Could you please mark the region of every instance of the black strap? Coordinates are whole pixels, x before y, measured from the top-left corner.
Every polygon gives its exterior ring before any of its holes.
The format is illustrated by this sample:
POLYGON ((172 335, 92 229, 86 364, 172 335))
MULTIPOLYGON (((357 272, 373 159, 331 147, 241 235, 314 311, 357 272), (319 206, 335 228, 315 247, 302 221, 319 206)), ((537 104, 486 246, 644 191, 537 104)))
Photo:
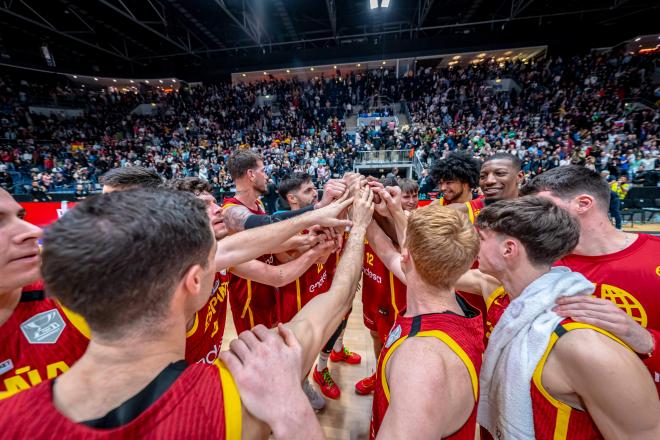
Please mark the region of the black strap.
MULTIPOLYGON (((466 318, 472 318, 478 315, 480 311, 467 302, 461 295, 455 294, 456 299, 462 311, 466 318)), ((446 313, 452 313, 451 311, 446 313)))
POLYGON ((422 318, 423 315, 416 315, 418 316, 414 316, 412 321, 411 328, 409 333, 409 337, 414 337, 419 332, 421 328, 422 318))
POLYGON ((561 324, 559 324, 555 327, 554 332, 558 337, 559 338, 561 337, 569 331, 561 324))
POLYGON ((129 423, 138 417, 162 396, 167 391, 183 372, 188 365, 185 360, 181 360, 169 365, 143 389, 137 394, 100 418, 81 422, 87 426, 99 429, 112 429, 120 427, 129 423))
POLYGON ((45 294, 43 290, 32 290, 30 291, 24 291, 21 293, 20 302, 28 302, 44 300, 45 298, 45 294))

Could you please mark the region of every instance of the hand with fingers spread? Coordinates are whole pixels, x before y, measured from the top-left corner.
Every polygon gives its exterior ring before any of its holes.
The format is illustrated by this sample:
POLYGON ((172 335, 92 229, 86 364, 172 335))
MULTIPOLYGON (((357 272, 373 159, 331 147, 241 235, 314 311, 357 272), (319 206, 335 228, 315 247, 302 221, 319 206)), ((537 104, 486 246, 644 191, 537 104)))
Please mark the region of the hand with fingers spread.
POLYGON ((359 197, 356 198, 353 204, 352 213, 353 227, 362 227, 366 228, 371 222, 374 210, 374 202, 373 204, 374 194, 370 187, 367 186, 361 189, 359 197))
POLYGON ((654 339, 650 332, 645 329, 634 320, 624 311, 611 301, 593 296, 579 295, 559 298, 553 310, 559 315, 580 322, 596 326, 613 334, 623 341, 639 354, 646 354, 654 351, 654 339))
POLYGON ((221 353, 220 358, 230 371, 237 385, 242 403, 251 414, 269 425, 277 438, 283 438, 282 434, 287 428, 286 424, 292 421, 298 411, 312 411, 301 386, 302 354, 301 346, 291 330, 279 323, 277 331, 269 330, 261 324, 251 330, 241 333, 238 338, 231 342, 229 351, 221 353))
POLYGON ((315 210, 307 214, 313 219, 315 224, 326 227, 342 227, 351 226, 351 221, 344 218, 342 218, 344 212, 353 202, 353 197, 349 197, 349 192, 345 191, 343 195, 338 199, 334 201, 327 206, 323 208, 315 210))

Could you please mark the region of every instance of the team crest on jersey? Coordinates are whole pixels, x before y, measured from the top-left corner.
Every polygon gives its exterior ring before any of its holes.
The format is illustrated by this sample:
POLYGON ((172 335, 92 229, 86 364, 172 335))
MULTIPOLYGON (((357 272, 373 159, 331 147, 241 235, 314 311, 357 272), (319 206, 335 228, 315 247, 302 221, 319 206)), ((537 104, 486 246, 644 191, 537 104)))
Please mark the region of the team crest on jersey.
POLYGON ((14 367, 13 362, 10 358, 1 362, 0 363, 0 375, 12 370, 14 367))
POLYGON ((56 343, 66 326, 65 322, 57 309, 53 309, 38 314, 23 322, 20 327, 27 340, 32 344, 52 344, 56 343))
POLYGON ((402 331, 401 327, 402 326, 398 325, 393 329, 391 330, 388 336, 387 340, 385 344, 385 348, 389 348, 394 342, 400 338, 402 331))

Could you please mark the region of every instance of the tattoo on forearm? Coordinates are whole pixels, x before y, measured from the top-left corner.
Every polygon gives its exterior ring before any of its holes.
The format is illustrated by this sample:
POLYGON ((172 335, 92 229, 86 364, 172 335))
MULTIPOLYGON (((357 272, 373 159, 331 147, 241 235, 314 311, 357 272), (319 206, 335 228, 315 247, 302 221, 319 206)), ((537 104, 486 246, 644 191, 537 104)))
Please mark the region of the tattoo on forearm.
POLYGON ((245 223, 248 217, 253 214, 245 207, 241 206, 233 206, 224 210, 224 221, 226 226, 230 231, 235 232, 241 231, 245 229, 245 223))

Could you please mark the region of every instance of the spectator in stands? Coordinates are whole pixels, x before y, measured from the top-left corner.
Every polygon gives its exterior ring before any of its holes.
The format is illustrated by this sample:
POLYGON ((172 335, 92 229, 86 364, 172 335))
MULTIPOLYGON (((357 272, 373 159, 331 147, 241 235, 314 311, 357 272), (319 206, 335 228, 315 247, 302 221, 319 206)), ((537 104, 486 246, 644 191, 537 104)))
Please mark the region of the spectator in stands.
POLYGON ((33 202, 42 202, 51 201, 52 197, 49 196, 45 187, 38 182, 40 181, 34 180, 31 185, 30 194, 33 202))

